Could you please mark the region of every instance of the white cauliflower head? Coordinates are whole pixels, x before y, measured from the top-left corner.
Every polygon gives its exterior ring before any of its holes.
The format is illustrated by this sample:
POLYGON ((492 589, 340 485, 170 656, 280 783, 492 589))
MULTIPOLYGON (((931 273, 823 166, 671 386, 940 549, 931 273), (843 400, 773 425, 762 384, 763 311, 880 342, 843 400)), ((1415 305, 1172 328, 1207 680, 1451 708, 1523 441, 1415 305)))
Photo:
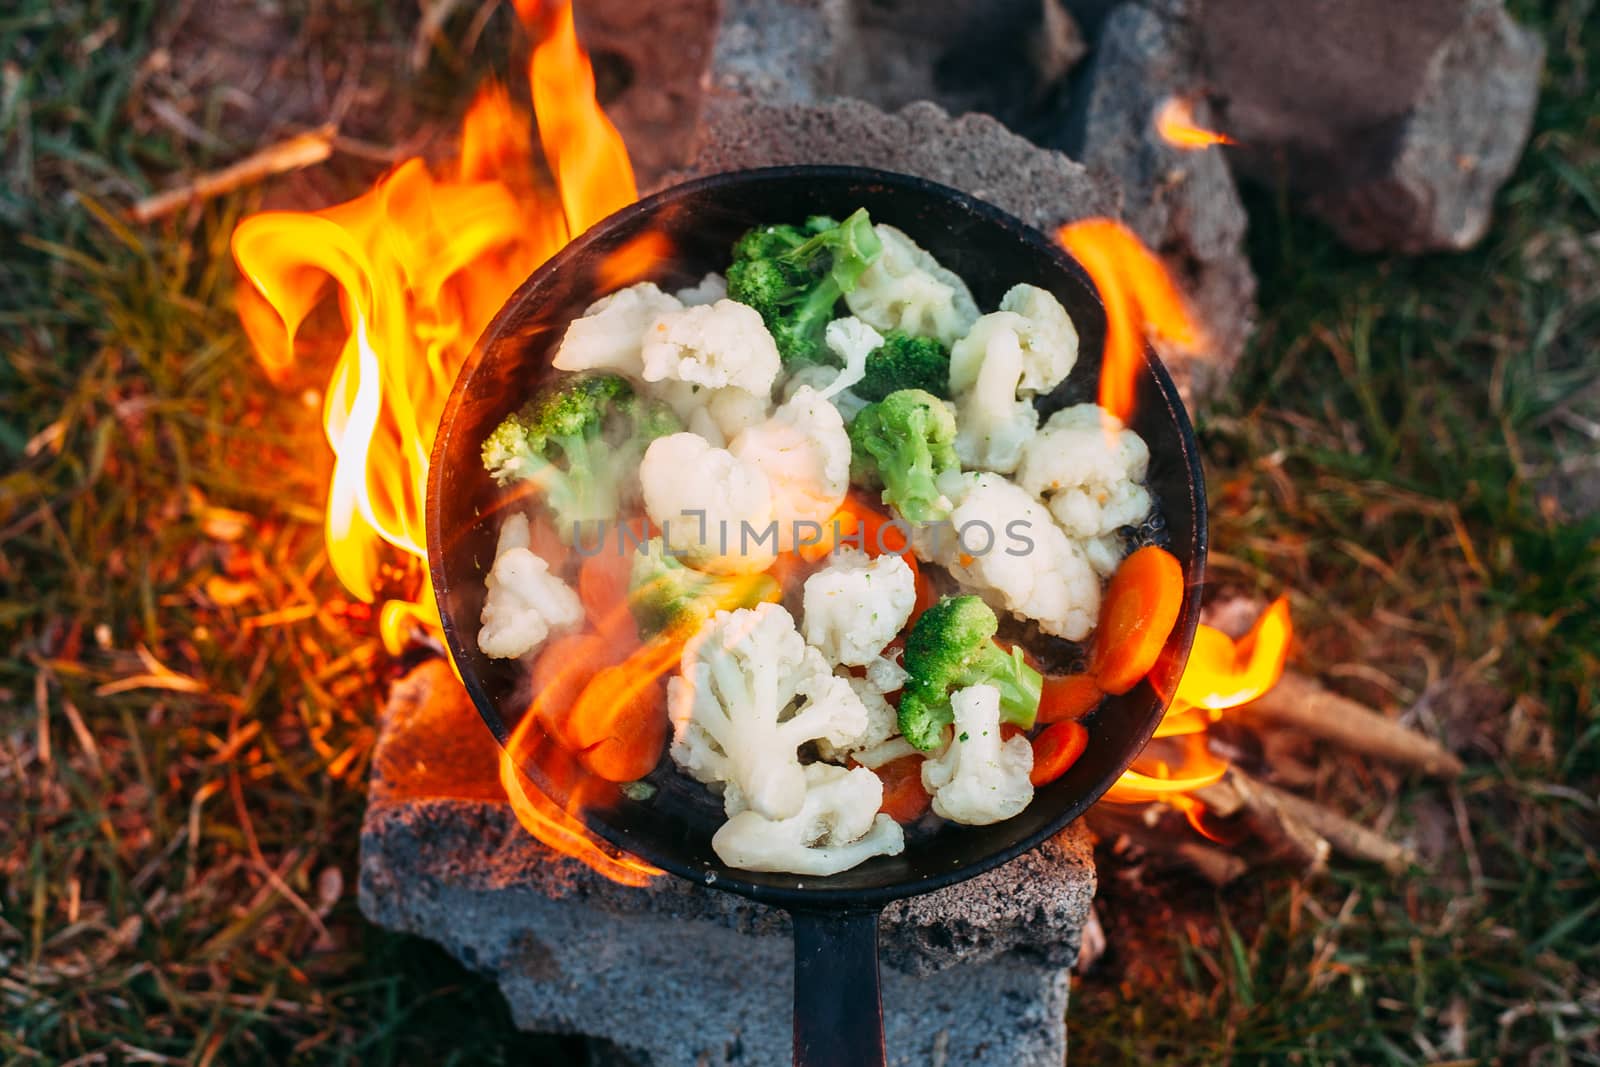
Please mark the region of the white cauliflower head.
POLYGON ((1017 396, 1026 365, 1019 329, 1022 317, 1010 312, 997 312, 982 317, 952 349, 950 385, 957 407, 956 453, 963 467, 1008 473, 1016 469, 1023 447, 1038 427, 1038 412, 1030 401, 1017 396))
POLYGON ((730 815, 747 809, 766 819, 786 819, 800 812, 807 788, 797 752, 802 744, 823 739, 833 744, 847 743, 867 728, 867 711, 847 682, 833 674, 818 652, 803 642, 787 610, 766 602, 752 609, 718 612, 684 645, 680 673, 668 682, 668 711, 675 732, 670 756, 699 781, 728 783, 725 800, 730 815))
POLYGON ((789 400, 802 387, 809 387, 827 397, 839 411, 842 419, 848 425, 869 402, 847 388, 835 390, 832 386, 844 371, 840 368, 821 364, 810 364, 798 368, 789 375, 782 386, 783 400, 789 400))
POLYGON ((887 553, 874 558, 853 547, 844 547, 832 555, 827 565, 805 579, 803 597, 803 632, 808 643, 819 649, 832 665, 864 666, 872 662, 905 625, 916 599, 913 571, 902 557, 887 553))
POLYGON ((883 344, 884 338, 868 324, 854 316, 832 320, 824 329, 824 341, 829 350, 842 361, 843 367, 822 392, 824 399, 830 399, 836 394, 852 387, 865 377, 867 356, 883 344))
POLYGON ((1018 390, 1023 396, 1048 392, 1066 378, 1076 364, 1080 340, 1074 325, 1057 298, 1047 290, 1025 283, 1014 286, 1002 297, 999 311, 1017 314, 1021 321, 1015 324, 1024 354, 1023 371, 1018 390))
POLYGON ((767 420, 743 431, 729 443, 728 451, 741 460, 756 465, 771 485, 773 517, 777 520, 777 551, 789 551, 807 531, 796 529, 801 522, 823 524, 834 515, 848 490, 851 446, 840 412, 814 389, 803 386, 767 420))
POLYGON ((1000 693, 994 686, 980 685, 955 691, 950 698, 955 720, 952 739, 943 753, 922 763, 922 784, 931 797, 934 812, 944 818, 967 825, 987 825, 1013 817, 1025 809, 1034 796, 1030 776, 1033 765, 1033 750, 1027 738, 1019 735, 1002 742, 1000 723, 1000 693))
POLYGON ((1120 527, 1140 524, 1149 513, 1152 498, 1142 483, 1148 470, 1149 450, 1143 439, 1098 405, 1088 402, 1054 412, 1024 449, 1015 479, 1027 492, 1046 498, 1051 512, 1070 537, 1089 540, 1113 533, 1120 527))
POLYGON ((890 225, 880 224, 873 227, 883 246, 880 256, 861 274, 855 287, 844 296, 851 313, 882 333, 895 328, 912 335, 937 337, 947 347, 967 332, 978 316, 978 309, 963 279, 939 264, 936 259, 902 231, 890 225))
POLYGON ((769 417, 773 407, 769 394, 756 395, 736 387, 708 388, 676 379, 643 384, 641 392, 668 405, 690 431, 703 437, 717 447, 723 447, 741 431, 769 417))
POLYGON ((994 606, 1037 621, 1044 632, 1077 641, 1092 631, 1099 613, 1101 584, 1082 547, 1067 537, 1038 499, 1003 477, 992 473, 950 474, 940 478, 939 486, 955 503, 948 523, 918 528, 912 533, 918 556, 944 565, 958 582, 994 606))
POLYGON ((873 772, 864 768, 850 769, 816 762, 804 768, 805 797, 797 813, 783 819, 768 818, 751 809, 734 815, 712 838, 712 848, 723 862, 738 869, 825 876, 845 871, 876 855, 897 855, 904 850, 904 830, 891 818, 878 812, 882 802, 882 783, 873 772))
POLYGON ((531 537, 527 516, 514 512, 503 521, 497 544, 495 560, 486 579, 486 598, 481 613, 478 646, 490 658, 519 658, 532 652, 551 635, 573 630, 582 623, 585 615, 577 594, 550 571, 547 562, 529 549, 531 537))
POLYGON ((747 306, 724 298, 711 304, 685 307, 658 315, 647 328, 641 353, 645 381, 677 380, 709 388, 732 386, 758 396, 769 395, 781 368, 778 350, 759 313, 747 306))
POLYGON ((695 433, 681 433, 658 438, 647 447, 640 465, 640 479, 647 515, 660 527, 668 544, 697 568, 722 574, 747 574, 767 570, 777 554, 768 532, 774 519, 772 486, 759 465, 714 445, 695 433))
POLYGON ((637 379, 642 375, 641 352, 647 328, 661 315, 682 308, 680 301, 651 282, 642 282, 614 292, 590 305, 582 316, 569 325, 553 360, 553 366, 562 371, 609 370, 637 379))
POLYGON ((676 291, 673 295, 685 306, 695 306, 712 304, 727 297, 727 279, 720 273, 710 272, 694 285, 676 291))
POLYGON ((818 752, 823 759, 842 763, 846 757, 877 748, 898 735, 898 713, 888 702, 883 691, 867 678, 840 675, 860 700, 866 711, 866 725, 861 732, 836 744, 828 740, 818 741, 818 752))

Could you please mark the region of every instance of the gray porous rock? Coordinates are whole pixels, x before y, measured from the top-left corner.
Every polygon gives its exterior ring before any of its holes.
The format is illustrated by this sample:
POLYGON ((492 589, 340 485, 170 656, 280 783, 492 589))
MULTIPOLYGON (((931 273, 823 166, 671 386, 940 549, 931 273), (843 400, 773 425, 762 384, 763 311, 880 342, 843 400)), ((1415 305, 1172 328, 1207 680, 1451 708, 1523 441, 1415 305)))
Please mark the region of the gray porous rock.
POLYGON ((1203 0, 1195 20, 1208 88, 1226 131, 1239 142, 1228 153, 1240 173, 1272 185, 1282 184, 1354 248, 1410 252, 1465 249, 1480 239, 1488 226, 1493 196, 1513 170, 1530 132, 1543 62, 1543 44, 1535 34, 1516 25, 1499 0, 1312 0, 1288 5, 1273 0, 1203 0))
MULTIPOLYGON (((446 664, 432 659, 394 684, 375 753, 361 845, 360 904, 379 926, 429 937, 470 968, 495 976, 519 1024, 529 1029, 590 1034, 612 1041, 641 1062, 662 1065, 775 1063, 788 1058, 792 957, 786 914, 668 875, 640 888, 620 885, 533 839, 520 825, 499 790, 497 748, 446 664)), ((880 937, 890 1062, 1060 1064, 1065 1040, 1066 969, 1074 958, 1096 884, 1088 833, 1075 826, 1024 857, 956 886, 891 905, 883 915, 880 937)))
MULTIPOLYGON (((1075 101, 1067 139, 1069 152, 1085 166, 1093 180, 1119 200, 1114 212, 1162 259, 1189 300, 1207 336, 1191 350, 1162 350, 1175 376, 1195 396, 1206 396, 1224 383, 1241 354, 1253 319, 1256 282, 1243 246, 1247 219, 1227 163, 1218 148, 1184 149, 1170 144, 1157 133, 1154 116, 1169 99, 1197 102, 1202 86, 1191 41, 1183 20, 1130 3, 1115 9, 1104 19, 1075 101)), ((1194 116, 1202 125, 1207 117, 1201 106, 1194 116)))
POLYGON ((679 0, 661 4, 641 3, 636 0, 585 0, 574 7, 575 28, 596 69, 597 87, 606 111, 628 145, 630 157, 642 185, 685 163, 698 122, 701 98, 719 27, 719 0, 679 0))
POLYGON ((1114 201, 1080 165, 1059 152, 1042 150, 986 115, 968 114, 954 119, 935 104, 920 101, 890 115, 863 101, 845 99, 809 106, 768 104, 743 97, 715 94, 705 100, 701 138, 692 167, 681 178, 755 167, 809 163, 862 165, 915 175, 946 184, 993 203, 1046 232, 1064 222, 1111 211, 1114 201))

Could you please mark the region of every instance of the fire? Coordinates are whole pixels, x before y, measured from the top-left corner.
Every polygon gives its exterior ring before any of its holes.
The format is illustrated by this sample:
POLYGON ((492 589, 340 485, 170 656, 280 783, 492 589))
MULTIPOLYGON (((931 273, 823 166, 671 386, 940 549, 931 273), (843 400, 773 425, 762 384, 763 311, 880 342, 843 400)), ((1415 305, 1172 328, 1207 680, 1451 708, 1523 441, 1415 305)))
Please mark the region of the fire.
MULTIPOLYGON (((437 179, 420 159, 407 160, 358 199, 316 212, 265 212, 243 220, 233 236, 233 253, 248 284, 240 292, 243 327, 268 375, 282 381, 296 362, 298 329, 333 288, 347 333, 324 398, 324 426, 336 458, 329 488, 325 534, 331 566, 348 591, 365 601, 377 599, 387 545, 421 561, 426 555, 423 511, 428 463, 438 419, 457 371, 491 317, 530 272, 584 228, 637 197, 633 174, 619 136, 593 98, 593 72, 573 33, 570 6, 560 6, 529 62, 542 148, 558 184, 553 192, 538 185, 527 116, 516 109, 504 89, 491 83, 480 92, 465 117, 455 166, 437 179)), ((402 619, 431 617, 433 599, 425 588, 403 609, 389 610, 388 640, 403 638, 402 619)), ((525 21, 536 20, 523 4, 525 21)))
POLYGON ((1056 235, 1059 242, 1088 272, 1105 304, 1107 323, 1098 399, 1100 406, 1127 424, 1135 408, 1135 386, 1147 336, 1189 349, 1199 345, 1200 332, 1160 259, 1126 227, 1110 219, 1094 218, 1063 225, 1056 235))
POLYGON ((1185 150, 1198 150, 1218 145, 1235 144, 1233 139, 1222 133, 1208 130, 1195 122, 1193 101, 1175 96, 1166 99, 1157 109, 1154 118, 1155 127, 1159 136, 1170 145, 1185 150))
POLYGON ((1208 724, 1219 720, 1225 711, 1251 702, 1272 688, 1282 676, 1293 634, 1287 597, 1280 597, 1259 617, 1249 632, 1237 641, 1210 626, 1199 626, 1186 667, 1155 737, 1178 738, 1176 760, 1143 755, 1104 796, 1108 802, 1141 803, 1162 799, 1184 810, 1196 827, 1200 804, 1184 794, 1219 780, 1228 768, 1226 763, 1209 753, 1203 735, 1208 724))
MULTIPOLYGON (((433 438, 452 383, 480 333, 515 288, 540 264, 590 225, 637 198, 634 176, 623 142, 595 100, 593 66, 577 42, 570 5, 517 0, 518 14, 537 42, 528 69, 543 162, 556 184, 542 177, 532 141, 533 124, 498 84, 481 88, 464 119, 455 163, 436 176, 421 159, 406 160, 357 199, 315 212, 264 212, 245 219, 232 236, 233 253, 246 283, 239 291, 239 310, 244 329, 268 377, 284 382, 301 354, 300 329, 327 297, 335 297, 343 333, 324 397, 324 430, 335 457, 326 506, 325 541, 332 570, 352 595, 369 602, 398 589, 393 560, 426 560, 424 506, 433 438)), ((658 871, 595 844, 575 817, 535 789, 525 788, 514 760, 503 755, 501 779, 522 823, 542 842, 577 857, 617 881, 640 885, 658 871)), ((388 600, 380 614, 380 631, 387 648, 398 652, 415 624, 439 626, 424 568, 413 565, 403 597, 388 600)), ((562 764, 543 750, 526 754, 559 779, 562 764)), ((643 269, 638 256, 618 271, 643 269)))

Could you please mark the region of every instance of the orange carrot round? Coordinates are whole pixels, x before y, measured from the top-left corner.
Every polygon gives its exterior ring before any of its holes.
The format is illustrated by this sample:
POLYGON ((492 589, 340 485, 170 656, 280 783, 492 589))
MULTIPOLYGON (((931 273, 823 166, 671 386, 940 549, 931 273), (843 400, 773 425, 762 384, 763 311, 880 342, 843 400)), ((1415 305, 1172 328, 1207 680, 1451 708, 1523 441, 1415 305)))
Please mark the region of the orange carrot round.
POLYGON ((1041 698, 1036 721, 1045 724, 1079 719, 1091 712, 1098 705, 1105 695, 1092 675, 1085 673, 1080 674, 1047 676, 1043 679, 1041 698))
POLYGON ((598 671, 612 661, 609 643, 598 634, 584 633, 564 635, 550 640, 541 651, 532 669, 531 686, 533 695, 529 713, 537 716, 546 733, 566 747, 572 747, 568 732, 569 714, 576 701, 598 671))
MULTIPOLYGON (((599 777, 616 782, 634 781, 650 773, 659 761, 669 730, 664 687, 659 680, 648 679, 639 684, 620 686, 614 695, 608 719, 608 734, 579 753, 579 760, 599 777)), ((612 667, 606 671, 624 671, 625 667, 612 667)))
POLYGON ((1184 595, 1184 579, 1181 565, 1171 553, 1157 546, 1147 546, 1132 553, 1122 563, 1106 589, 1090 654, 1089 668, 1101 689, 1108 694, 1121 694, 1133 688, 1154 665, 1178 617, 1184 595))
POLYGON ((1078 722, 1064 721, 1049 726, 1033 738, 1034 762, 1030 777, 1031 783, 1036 787, 1042 786, 1059 778, 1076 762, 1086 748, 1088 737, 1087 730, 1078 722))
POLYGON ((913 823, 928 811, 931 799, 922 786, 921 777, 922 756, 907 756, 878 767, 876 772, 883 782, 883 799, 879 810, 901 824, 913 823))
POLYGON ((610 780, 629 781, 641 776, 655 765, 664 734, 656 729, 653 719, 659 718, 665 723, 665 703, 660 684, 654 679, 629 670, 627 664, 607 667, 596 673, 574 704, 569 721, 568 733, 583 762, 603 777, 612 778, 610 773, 631 770, 634 765, 648 763, 641 772, 610 780), (635 749, 650 748, 648 754, 635 749))

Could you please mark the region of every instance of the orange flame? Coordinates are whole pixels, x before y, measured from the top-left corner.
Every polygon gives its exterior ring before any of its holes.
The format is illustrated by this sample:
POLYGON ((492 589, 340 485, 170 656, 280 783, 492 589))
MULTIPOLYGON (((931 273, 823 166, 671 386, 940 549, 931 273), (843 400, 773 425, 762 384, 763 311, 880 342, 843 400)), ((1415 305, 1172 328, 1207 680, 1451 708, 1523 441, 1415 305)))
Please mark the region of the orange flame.
POLYGON ((1143 340, 1146 335, 1188 348, 1197 345, 1201 332, 1191 318, 1176 287, 1159 258, 1122 224, 1101 217, 1066 224, 1057 233, 1058 242, 1087 270, 1105 305, 1107 324, 1100 379, 1098 404, 1126 424, 1134 413, 1137 375, 1143 360, 1143 340))
MULTIPOLYGON (((455 164, 436 176, 421 159, 406 160, 355 200, 314 212, 265 212, 243 220, 232 237, 233 253, 246 283, 238 294, 242 324, 267 375, 282 383, 305 352, 300 329, 331 293, 343 330, 324 402, 324 428, 335 457, 326 510, 325 541, 332 570, 351 594, 370 603, 396 584, 388 575, 393 559, 426 559, 424 509, 430 452, 442 409, 458 370, 493 315, 528 274, 585 228, 636 198, 634 175, 623 142, 595 100, 593 69, 577 40, 570 5, 518 0, 518 14, 537 40, 528 68, 540 145, 555 187, 538 170, 530 119, 498 84, 482 87, 464 119, 455 164)), ((595 844, 572 815, 524 785, 513 761, 503 763, 501 780, 523 824, 541 840, 618 881, 639 885, 658 871, 595 844)), ((390 599, 379 614, 380 634, 391 653, 400 649, 417 623, 438 628, 437 610, 423 572, 406 599, 390 599)))
POLYGON ((1180 807, 1199 830, 1197 803, 1186 797, 1174 802, 1174 797, 1215 782, 1227 771, 1227 764, 1208 752, 1203 734, 1207 725, 1220 719, 1226 710, 1252 702, 1273 687, 1281 678, 1293 633, 1287 597, 1280 597, 1259 617, 1249 632, 1237 642, 1221 631, 1200 625, 1185 669, 1155 737, 1180 737, 1182 757, 1175 766, 1165 760, 1140 758, 1105 795, 1106 800, 1118 803, 1141 803, 1161 799, 1180 807))
POLYGON ((1154 117, 1154 122, 1158 135, 1170 145, 1185 150, 1197 150, 1219 145, 1236 144, 1232 138, 1222 133, 1209 130, 1197 124, 1194 117, 1194 106, 1191 100, 1175 96, 1168 98, 1158 107, 1154 117))
MULTIPOLYGON (((559 184, 554 196, 536 183, 529 122, 498 85, 485 86, 467 112, 453 172, 435 179, 421 159, 408 160, 356 200, 315 212, 266 212, 245 219, 233 235, 233 252, 247 283, 239 294, 243 327, 268 375, 282 381, 296 361, 298 330, 333 287, 347 333, 326 392, 324 425, 336 458, 330 484, 325 534, 332 570, 351 593, 368 602, 378 597, 385 543, 416 559, 425 558, 424 504, 429 456, 438 419, 457 371, 490 318, 530 272, 584 228, 637 197, 634 180, 620 137, 593 98, 593 72, 573 33, 570 6, 563 4, 549 15, 549 31, 534 51, 530 67, 542 147, 559 184)), ((384 610, 383 636, 393 652, 413 620, 437 622, 426 588, 416 599, 384 610)))
POLYGON ((598 843, 574 813, 592 799, 586 794, 599 784, 578 766, 576 757, 561 745, 549 739, 539 727, 536 715, 526 714, 500 754, 500 780, 519 822, 535 838, 555 849, 576 858, 612 881, 631 886, 644 886, 663 871, 636 858, 598 843), (523 775, 519 767, 534 764, 554 780, 551 792, 567 797, 564 808, 523 775))

